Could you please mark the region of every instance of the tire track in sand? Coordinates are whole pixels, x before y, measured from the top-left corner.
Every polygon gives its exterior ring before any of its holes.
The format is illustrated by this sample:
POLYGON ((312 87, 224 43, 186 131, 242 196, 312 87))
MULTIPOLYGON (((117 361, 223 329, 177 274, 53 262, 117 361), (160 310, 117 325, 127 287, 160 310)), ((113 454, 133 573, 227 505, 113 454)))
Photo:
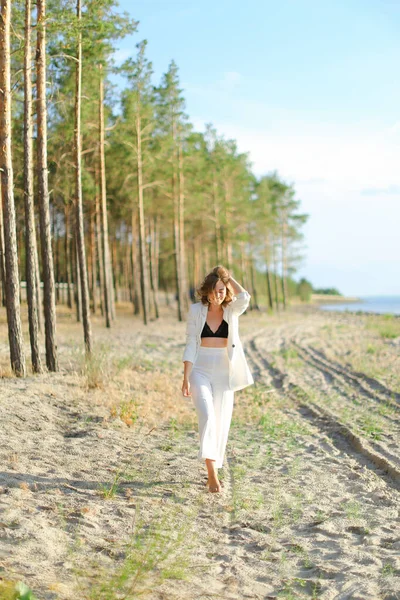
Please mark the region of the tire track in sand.
POLYGON ((309 346, 307 347, 298 342, 295 338, 291 338, 290 342, 302 356, 300 357, 310 365, 338 380, 344 380, 365 397, 369 399, 384 405, 390 404, 396 411, 399 411, 399 405, 400 395, 387 388, 372 378, 354 372, 327 358, 324 353, 309 346))
POLYGON ((328 437, 336 446, 349 455, 353 456, 360 462, 376 473, 385 478, 387 484, 399 490, 400 476, 400 468, 388 457, 378 450, 378 444, 374 443, 375 448, 368 442, 362 439, 348 426, 340 421, 333 412, 309 399, 308 394, 297 384, 290 381, 288 375, 273 365, 259 349, 255 343, 259 334, 248 341, 247 347, 250 360, 255 366, 257 376, 266 371, 268 375, 267 381, 272 384, 279 393, 290 397, 298 408, 299 415, 314 424, 324 436, 328 437), (385 473, 390 477, 385 477, 385 473))

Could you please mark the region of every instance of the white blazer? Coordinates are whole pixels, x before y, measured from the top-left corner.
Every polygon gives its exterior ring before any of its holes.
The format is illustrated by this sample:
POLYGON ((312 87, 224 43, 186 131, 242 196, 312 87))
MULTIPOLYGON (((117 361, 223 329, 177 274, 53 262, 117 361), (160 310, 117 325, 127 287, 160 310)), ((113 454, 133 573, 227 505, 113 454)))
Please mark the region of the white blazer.
MULTIPOLYGON (((228 353, 230 366, 229 379, 229 390, 235 391, 246 387, 254 383, 253 378, 248 366, 239 336, 239 316, 247 309, 250 299, 250 295, 246 290, 233 297, 232 301, 227 306, 223 306, 224 314, 224 319, 228 324, 228 353)), ((195 363, 201 343, 201 333, 207 318, 208 306, 198 302, 190 306, 187 322, 186 335, 186 345, 183 356, 183 361, 189 361, 195 363)))

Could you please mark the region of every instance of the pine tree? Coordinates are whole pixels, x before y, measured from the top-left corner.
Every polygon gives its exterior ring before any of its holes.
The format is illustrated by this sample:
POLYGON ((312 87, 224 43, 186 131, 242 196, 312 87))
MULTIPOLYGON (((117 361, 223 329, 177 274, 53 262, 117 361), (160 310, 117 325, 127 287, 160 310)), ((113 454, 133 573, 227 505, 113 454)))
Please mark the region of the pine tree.
POLYGON ((100 167, 100 187, 101 209, 102 239, 102 250, 103 252, 102 263, 104 271, 103 277, 104 295, 104 311, 107 327, 111 327, 112 311, 112 268, 110 258, 110 254, 108 228, 107 199, 106 186, 106 175, 104 145, 105 144, 104 121, 104 85, 102 64, 100 66, 99 89, 99 145, 100 167))
POLYGON ((24 59, 24 179, 26 254, 26 276, 31 356, 33 372, 42 373, 42 368, 39 349, 38 332, 39 328, 38 313, 40 307, 37 302, 38 300, 37 279, 38 264, 35 224, 33 178, 33 133, 32 110, 32 89, 31 72, 32 68, 31 51, 31 0, 25 0, 25 31, 24 42, 25 46, 24 59))
POLYGON ((17 246, 13 181, 11 111, 11 87, 10 52, 11 0, 0 0, 1 13, 0 18, 0 156, 1 188, 3 209, 5 252, 5 285, 8 331, 11 363, 13 370, 17 376, 25 377, 25 361, 19 302, 19 278, 17 246))
MULTIPOLYGON (((77 260, 79 268, 81 295, 82 320, 84 331, 84 338, 86 353, 90 354, 92 350, 92 336, 90 318, 90 310, 87 271, 85 243, 84 236, 83 203, 82 195, 81 150, 81 105, 82 71, 82 31, 79 29, 77 41, 76 72, 75 103, 74 153, 75 157, 75 192, 76 212, 77 260)), ((76 7, 76 11, 78 23, 78 28, 81 24, 81 0, 77 0, 76 7)))
POLYGON ((144 199, 144 190, 152 186, 154 182, 146 181, 150 149, 151 136, 154 126, 154 104, 153 91, 151 83, 152 66, 145 56, 147 42, 144 41, 137 45, 138 50, 136 62, 130 59, 124 63, 123 70, 127 77, 129 85, 128 89, 124 91, 122 99, 123 115, 120 131, 123 136, 123 142, 129 150, 131 158, 131 173, 135 174, 137 187, 137 207, 132 208, 138 212, 140 275, 142 306, 144 323, 147 324, 149 316, 150 294, 148 262, 146 243, 144 199))
POLYGON ((37 97, 37 171, 41 245, 42 255, 42 267, 44 286, 45 343, 46 347, 46 363, 49 371, 58 371, 58 360, 55 340, 56 326, 55 293, 55 287, 50 224, 47 152, 47 121, 46 88, 46 0, 37 0, 37 38, 36 61, 37 97))
POLYGON ((167 72, 163 77, 160 86, 156 88, 156 98, 157 140, 159 153, 158 158, 163 164, 164 193, 172 200, 173 229, 176 293, 178 304, 178 320, 182 321, 188 309, 189 294, 187 278, 187 263, 186 258, 184 206, 185 202, 184 147, 186 138, 189 132, 187 117, 184 112, 185 103, 179 84, 178 69, 176 63, 172 61, 167 72))

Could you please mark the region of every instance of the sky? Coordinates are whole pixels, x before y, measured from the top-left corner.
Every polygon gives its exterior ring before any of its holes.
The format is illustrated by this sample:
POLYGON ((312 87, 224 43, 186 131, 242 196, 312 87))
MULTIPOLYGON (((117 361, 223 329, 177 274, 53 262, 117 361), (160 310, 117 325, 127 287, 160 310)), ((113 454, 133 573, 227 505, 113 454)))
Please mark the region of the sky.
POLYGON ((212 123, 220 134, 236 140, 240 151, 249 153, 255 174, 259 176, 277 170, 281 178, 294 186, 301 210, 310 216, 304 228, 304 260, 295 278, 306 277, 316 287, 337 287, 345 296, 400 295, 400 3, 395 0, 224 0, 120 0, 120 7, 140 22, 137 33, 117 44, 116 61, 135 55, 135 43, 148 39, 148 57, 153 63, 156 84, 173 58, 177 63, 189 118, 198 130, 203 130, 206 123, 212 123))

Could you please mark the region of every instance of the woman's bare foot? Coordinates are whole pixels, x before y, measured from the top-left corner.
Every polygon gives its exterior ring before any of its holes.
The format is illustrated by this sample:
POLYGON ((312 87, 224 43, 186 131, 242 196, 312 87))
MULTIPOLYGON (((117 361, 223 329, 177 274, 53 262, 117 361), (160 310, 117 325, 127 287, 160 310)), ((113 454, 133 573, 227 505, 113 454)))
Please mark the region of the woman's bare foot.
MULTIPOLYGON (((223 481, 219 480, 218 479, 219 484, 223 489, 224 485, 223 481)), ((205 485, 208 486, 210 485, 209 480, 209 478, 207 478, 205 485)))
POLYGON ((217 473, 217 469, 215 467, 215 461, 211 459, 206 459, 206 465, 208 473, 208 478, 207 483, 209 491, 213 493, 222 491, 222 487, 219 481, 217 473))
POLYGON ((213 493, 220 492, 222 491, 222 487, 217 477, 216 477, 208 480, 208 487, 209 491, 213 493))

